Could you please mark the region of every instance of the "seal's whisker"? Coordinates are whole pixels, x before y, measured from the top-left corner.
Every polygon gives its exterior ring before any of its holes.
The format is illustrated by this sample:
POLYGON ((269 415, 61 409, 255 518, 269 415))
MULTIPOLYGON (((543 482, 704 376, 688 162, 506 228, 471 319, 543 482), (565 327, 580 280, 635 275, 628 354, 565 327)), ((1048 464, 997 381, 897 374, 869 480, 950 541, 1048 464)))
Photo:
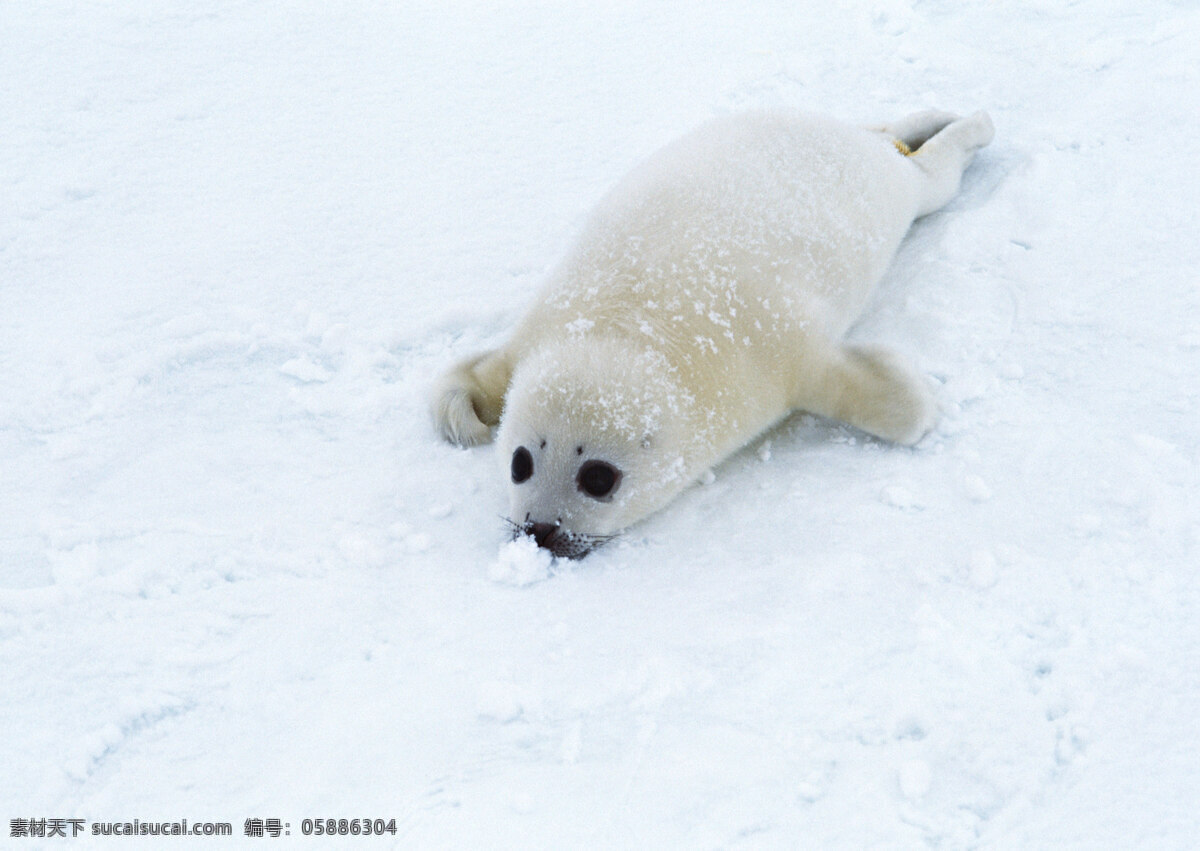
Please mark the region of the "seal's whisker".
POLYGON ((503 522, 508 526, 510 531, 512 534, 512 540, 515 540, 525 534, 525 530, 522 524, 520 524, 503 515, 498 515, 503 522))

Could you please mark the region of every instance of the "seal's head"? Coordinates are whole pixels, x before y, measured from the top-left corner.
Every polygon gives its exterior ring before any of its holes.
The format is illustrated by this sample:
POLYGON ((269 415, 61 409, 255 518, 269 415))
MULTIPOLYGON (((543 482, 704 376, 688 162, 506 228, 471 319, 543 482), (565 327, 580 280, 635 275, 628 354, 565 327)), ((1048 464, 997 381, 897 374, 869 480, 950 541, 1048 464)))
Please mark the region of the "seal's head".
POLYGON ((510 480, 510 520, 517 535, 528 534, 558 557, 579 558, 643 517, 663 506, 688 483, 689 448, 696 435, 691 423, 694 401, 680 385, 667 358, 652 349, 634 347, 628 340, 586 338, 550 345, 522 360, 511 381, 497 438, 499 457, 510 480))

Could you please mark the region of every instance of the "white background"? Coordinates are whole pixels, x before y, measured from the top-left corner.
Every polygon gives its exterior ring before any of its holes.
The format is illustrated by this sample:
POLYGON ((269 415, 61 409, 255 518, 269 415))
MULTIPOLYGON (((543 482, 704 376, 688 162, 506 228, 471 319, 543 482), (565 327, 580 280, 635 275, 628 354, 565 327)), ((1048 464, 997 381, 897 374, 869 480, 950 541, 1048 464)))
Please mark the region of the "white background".
POLYGON ((395 817, 396 838, 356 838, 352 847, 1189 848, 1200 834, 1200 401, 1200 117, 1200 11, 1164 0, 872 3, 466 3, 30 2, 0 5, 0 817, 53 817, 107 820, 284 818, 325 817, 395 817), (503 477, 492 449, 456 450, 436 440, 425 410, 430 381, 454 360, 501 341, 598 196, 649 152, 715 114, 780 104, 872 123, 923 108, 989 109, 998 130, 949 208, 916 224, 856 336, 904 348, 939 382, 942 425, 913 451, 882 444, 835 424, 798 415, 715 470, 716 477, 584 562, 552 564, 505 542, 503 477))

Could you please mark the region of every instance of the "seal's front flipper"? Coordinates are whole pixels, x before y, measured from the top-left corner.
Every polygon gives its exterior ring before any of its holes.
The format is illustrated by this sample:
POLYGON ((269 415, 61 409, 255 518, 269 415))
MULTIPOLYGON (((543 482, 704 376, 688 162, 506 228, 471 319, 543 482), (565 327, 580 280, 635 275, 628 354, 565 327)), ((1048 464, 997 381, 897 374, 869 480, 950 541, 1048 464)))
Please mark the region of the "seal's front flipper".
POLYGON ((498 423, 512 372, 511 364, 502 350, 495 350, 464 361, 446 373, 439 382, 432 397, 431 410, 435 427, 447 441, 462 446, 471 446, 491 442, 491 427, 498 423))
POLYGON ((795 407, 845 422, 880 438, 907 445, 915 444, 935 425, 937 417, 937 407, 926 381, 901 355, 887 348, 876 346, 845 345, 830 352, 827 363, 800 388, 794 403, 795 407))

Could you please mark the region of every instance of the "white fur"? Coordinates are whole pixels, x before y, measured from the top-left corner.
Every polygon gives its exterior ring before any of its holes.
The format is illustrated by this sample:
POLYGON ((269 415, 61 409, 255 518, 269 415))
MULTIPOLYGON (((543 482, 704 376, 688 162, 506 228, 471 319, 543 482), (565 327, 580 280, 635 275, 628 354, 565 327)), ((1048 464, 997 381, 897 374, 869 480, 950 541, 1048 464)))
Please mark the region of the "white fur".
POLYGON ((465 445, 484 442, 499 419, 499 454, 506 471, 517 446, 531 450, 535 475, 511 488, 510 517, 515 523, 549 523, 586 535, 610 535, 662 506, 704 471, 797 407, 844 420, 883 438, 911 445, 933 426, 936 409, 925 381, 898 354, 881 348, 845 345, 841 337, 858 316, 914 218, 936 209, 953 197, 972 154, 992 138, 991 122, 983 112, 964 119, 929 111, 871 131, 797 113, 759 112, 717 119, 664 148, 630 173, 599 203, 574 246, 554 271, 506 346, 463 363, 444 377, 434 397, 434 421, 448 440, 465 445), (598 501, 577 490, 575 472, 586 459, 603 459, 622 470, 622 482, 610 500, 598 501), (910 157, 897 151, 896 138, 916 149, 910 157))

